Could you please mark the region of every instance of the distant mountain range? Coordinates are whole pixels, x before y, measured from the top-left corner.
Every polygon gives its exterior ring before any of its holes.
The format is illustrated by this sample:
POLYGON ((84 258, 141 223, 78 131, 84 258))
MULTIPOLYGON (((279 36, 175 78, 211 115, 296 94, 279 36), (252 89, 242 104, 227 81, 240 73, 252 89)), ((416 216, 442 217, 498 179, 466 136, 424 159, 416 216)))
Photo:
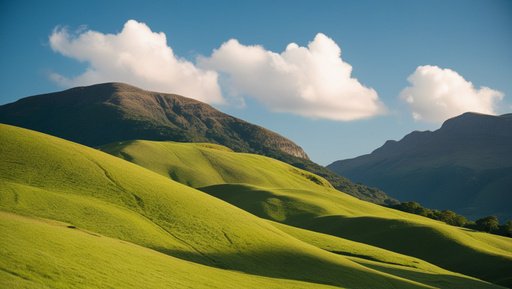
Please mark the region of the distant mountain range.
POLYGON ((439 209, 450 209, 469 217, 476 218, 487 215, 496 215, 503 220, 512 219, 512 135, 512 114, 496 116, 472 113, 466 113, 448 120, 436 131, 416 131, 409 134, 399 141, 388 141, 370 154, 351 159, 337 161, 329 165, 328 168, 355 181, 379 187, 392 196, 404 201, 417 201, 427 207, 439 209))
POLYGON ((105 83, 84 87, 79 87, 59 92, 33 96, 21 99, 13 103, 0 106, 0 122, 43 132, 89 146, 96 147, 114 142, 139 139, 152 140, 169 140, 183 142, 206 142, 224 145, 238 152, 247 152, 269 156, 322 176, 338 189, 364 200, 382 204, 388 204, 397 202, 380 190, 353 183, 343 177, 338 176, 325 168, 311 161, 301 147, 284 137, 269 130, 223 113, 204 103, 183 96, 147 91, 124 83, 105 83))

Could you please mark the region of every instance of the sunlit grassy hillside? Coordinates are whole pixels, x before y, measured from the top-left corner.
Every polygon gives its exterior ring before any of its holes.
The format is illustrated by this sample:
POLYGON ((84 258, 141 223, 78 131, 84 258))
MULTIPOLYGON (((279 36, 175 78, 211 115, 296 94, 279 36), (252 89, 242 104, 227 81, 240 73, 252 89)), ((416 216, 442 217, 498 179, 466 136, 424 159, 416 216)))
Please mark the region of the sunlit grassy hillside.
POLYGON ((0 232, 9 234, 0 234, 0 244, 2 248, 0 262, 0 288, 107 288, 198 288, 238 289, 242 283, 245 288, 337 288, 331 286, 305 282, 246 274, 239 272, 219 269, 183 260, 131 243, 107 237, 82 229, 69 229, 71 225, 55 221, 23 217, 15 214, 0 212, 0 232))
POLYGON ((179 182, 197 188, 216 184, 233 183, 241 183, 271 187, 314 189, 320 187, 332 187, 329 183, 322 178, 311 173, 270 158, 258 155, 245 153, 235 153, 228 148, 218 145, 202 143, 190 143, 143 141, 137 140, 110 144, 100 148, 104 151, 132 162, 179 182))
POLYGON ((426 260, 441 267, 502 284, 512 286, 512 239, 466 230, 418 216, 401 212, 359 200, 331 188, 320 178, 298 170, 283 163, 267 158, 254 155, 235 153, 219 147, 206 147, 202 144, 188 144, 169 142, 134 141, 105 146, 103 150, 150 169, 160 174, 189 185, 193 186, 263 218, 368 244, 426 260))
MULTIPOLYGON (((325 285, 347 288, 432 288, 429 284, 437 280, 441 288, 494 288, 494 285, 424 264, 417 269, 430 277, 429 282, 418 282, 419 278, 412 274, 388 273, 388 269, 374 269, 375 265, 325 250, 286 233, 267 221, 202 192, 175 182, 146 169, 96 150, 43 134, 10 126, 0 125, 0 240, 1 287, 45 287, 58 288, 99 287, 106 282, 114 287, 131 288, 154 287, 185 288, 240 288, 240 283, 245 288, 320 288, 325 285)), ((381 260, 376 263, 384 267, 390 265, 381 260)))
POLYGON ((423 259, 444 268, 510 286, 512 281, 512 239, 452 226, 436 221, 363 202, 352 197, 333 190, 319 190, 275 189, 236 184, 225 184, 200 188, 202 190, 238 206, 263 218, 364 243, 423 259))

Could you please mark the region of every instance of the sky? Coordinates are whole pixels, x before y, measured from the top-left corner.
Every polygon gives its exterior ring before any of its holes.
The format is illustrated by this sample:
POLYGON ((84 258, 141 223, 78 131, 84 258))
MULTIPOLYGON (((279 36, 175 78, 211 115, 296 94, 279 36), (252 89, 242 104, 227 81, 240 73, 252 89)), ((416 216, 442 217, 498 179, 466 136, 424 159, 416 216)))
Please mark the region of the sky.
POLYGON ((28 96, 101 82, 122 81, 150 90, 180 94, 206 102, 222 111, 280 133, 303 147, 312 160, 324 165, 340 159, 350 158, 369 153, 391 139, 398 140, 414 130, 435 130, 447 119, 467 111, 499 115, 512 112, 512 1, 477 0, 451 1, 299 1, 12 1, 0 0, 0 105, 28 96))

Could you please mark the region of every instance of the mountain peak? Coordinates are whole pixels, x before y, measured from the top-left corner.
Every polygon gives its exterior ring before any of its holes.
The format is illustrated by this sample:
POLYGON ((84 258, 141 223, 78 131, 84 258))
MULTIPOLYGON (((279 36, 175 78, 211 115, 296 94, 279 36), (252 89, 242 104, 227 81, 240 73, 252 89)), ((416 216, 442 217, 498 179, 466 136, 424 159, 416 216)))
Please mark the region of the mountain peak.
POLYGON ((462 114, 448 119, 444 122, 443 121, 442 127, 447 126, 449 126, 453 124, 462 124, 465 122, 483 121, 481 120, 496 118, 497 116, 480 113, 472 112, 466 112, 462 114))
POLYGON ((111 82, 73 88, 59 92, 27 97, 16 102, 0 106, 0 122, 28 128, 61 137, 90 146, 97 146, 113 142, 134 139, 161 140, 169 140, 185 142, 208 142, 221 144, 241 152, 257 153, 274 157, 282 153, 301 158, 308 159, 307 155, 302 148, 279 134, 220 112, 209 105, 196 100, 177 95, 148 91, 125 83, 111 82))
POLYGON ((474 135, 478 133, 487 134, 509 135, 512 136, 512 119, 509 114, 507 114, 500 116, 484 114, 480 113, 468 112, 447 120, 446 120, 438 131, 439 133, 452 134, 452 133, 470 135, 474 135))
POLYGON ((498 116, 475 113, 465 113, 446 121, 440 129, 434 131, 412 132, 399 141, 388 141, 381 147, 368 154, 348 160, 337 161, 328 166, 332 170, 353 180, 381 188, 392 196, 402 200, 415 200, 428 207, 439 209, 451 209, 472 218, 495 214, 507 218, 511 217, 510 210, 505 204, 510 203, 512 196, 509 189, 512 185, 512 119, 511 114, 498 116))
POLYGON ((85 86, 80 86, 71 88, 68 90, 72 90, 93 89, 112 89, 120 91, 124 91, 128 90, 133 91, 144 91, 144 90, 140 88, 126 83, 120 82, 104 82, 106 83, 101 83, 85 86))

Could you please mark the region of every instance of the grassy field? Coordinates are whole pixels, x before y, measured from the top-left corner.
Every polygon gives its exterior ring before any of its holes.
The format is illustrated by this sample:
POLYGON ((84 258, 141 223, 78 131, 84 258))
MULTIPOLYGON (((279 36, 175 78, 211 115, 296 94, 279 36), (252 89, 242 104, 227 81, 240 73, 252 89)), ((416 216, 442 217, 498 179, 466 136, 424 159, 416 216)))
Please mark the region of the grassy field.
POLYGON ((274 189, 236 184, 225 184, 200 188, 202 190, 233 204, 258 216, 275 221, 360 242, 403 254, 416 257, 450 270, 511 286, 512 258, 512 239, 451 226, 440 222, 367 203, 363 204, 359 200, 332 190, 316 191, 289 189, 274 189))
POLYGON ((270 158, 258 155, 245 153, 235 153, 223 146, 211 144, 146 141, 136 140, 111 144, 102 147, 99 149, 137 164, 176 181, 194 188, 227 183, 240 183, 271 187, 314 189, 321 187, 333 187, 322 178, 311 173, 270 158))
POLYGON ((0 234, 0 244, 2 251, 0 261, 0 287, 5 288, 192 288, 201 288, 238 289, 242 283, 247 288, 336 288, 336 287, 305 282, 245 274, 240 272, 219 269, 183 260, 121 240, 110 238, 79 228, 69 228, 70 224, 41 219, 24 217, 15 214, 0 212, 0 230, 9 234, 0 234))
MULTIPOLYGON (((305 237, 320 234, 312 232, 298 234, 295 229, 271 223, 219 199, 182 184, 142 167, 93 149, 43 134, 10 126, 0 125, 0 253, 0 287, 48 287, 55 288, 100 287, 106 283, 115 288, 239 288, 241 283, 246 288, 320 288, 330 286, 347 288, 499 288, 491 284, 442 269, 423 262, 415 268, 408 267, 393 253, 375 248, 377 258, 363 258, 368 246, 363 244, 351 255, 330 251, 305 237), (388 263, 391 259, 398 260, 395 265, 388 263)), ((311 181, 311 177, 295 169, 283 173, 283 185, 288 185, 301 178, 308 188, 335 192, 322 182, 311 181)), ((278 163, 264 157, 273 163, 264 170, 276 177, 280 168, 269 169, 278 163)), ((197 145, 209 151, 237 155, 221 149, 197 145)), ((348 241, 336 237, 335 247, 348 241)), ((251 175, 250 171, 245 174, 248 181, 251 175)), ((224 166, 216 164, 221 171, 224 166)), ((222 175, 231 174, 226 170, 222 175)))
MULTIPOLYGON (((351 240, 361 244, 365 244, 425 260, 440 267, 512 287, 512 239, 472 231, 447 225, 440 222, 361 201, 333 189, 322 179, 269 158, 247 154, 234 153, 221 147, 209 147, 202 144, 188 144, 169 142, 135 141, 110 145, 102 148, 106 151, 185 184, 190 185, 237 206, 260 217, 278 222, 351 240)), ((401 261, 397 263, 407 266, 411 262, 401 261)), ((352 256, 358 256, 362 253, 351 252, 352 256)), ((389 272, 397 272, 384 268, 380 268, 389 272)))

